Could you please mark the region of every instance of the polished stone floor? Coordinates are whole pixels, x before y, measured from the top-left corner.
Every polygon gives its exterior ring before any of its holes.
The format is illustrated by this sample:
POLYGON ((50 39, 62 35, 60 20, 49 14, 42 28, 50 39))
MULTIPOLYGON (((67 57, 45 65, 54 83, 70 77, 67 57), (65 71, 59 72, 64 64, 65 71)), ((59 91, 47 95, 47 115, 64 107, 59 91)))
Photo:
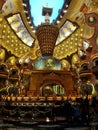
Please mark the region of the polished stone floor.
POLYGON ((31 127, 27 126, 29 127, 23 126, 18 126, 18 124, 16 125, 10 124, 0 123, 0 130, 91 130, 90 127, 85 127, 87 126, 83 127, 70 127, 66 128, 61 126, 62 125, 54 124, 56 125, 51 125, 45 124, 47 125, 43 124, 45 125, 30 126, 31 127))
POLYGON ((30 123, 22 122, 24 123, 20 125, 18 124, 7 123, 0 121, 0 130, 98 130, 98 122, 93 122, 88 125, 90 126, 76 126, 78 125, 72 126, 71 124, 68 126, 65 125, 65 126, 61 124, 36 124, 38 125, 34 124, 33 124, 29 122, 30 123))
MULTIPOLYGON (((42 126, 44 127, 39 128, 41 127, 30 128, 26 127, 28 128, 24 127, 9 127, 11 128, 4 127, 0 128, 0 130, 92 130, 88 127, 80 127, 74 128, 76 127, 72 128, 74 127, 69 128, 55 127, 56 128, 52 127, 46 127, 42 126)), ((96 130, 97 130, 97 129, 96 128, 96 130)))

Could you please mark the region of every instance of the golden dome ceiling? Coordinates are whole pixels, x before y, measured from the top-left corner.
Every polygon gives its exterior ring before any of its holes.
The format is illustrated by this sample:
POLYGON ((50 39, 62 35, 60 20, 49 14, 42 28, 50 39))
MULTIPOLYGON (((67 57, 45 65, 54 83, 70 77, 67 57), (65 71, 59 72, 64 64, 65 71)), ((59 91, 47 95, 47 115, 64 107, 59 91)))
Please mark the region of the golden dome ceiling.
MULTIPOLYGON (((34 31, 35 31, 31 25, 31 24, 30 20, 29 22, 26 13, 28 13, 24 9, 25 3, 24 5, 23 0, 5 0, 0 0, 0 43, 3 48, 4 48, 9 52, 17 57, 25 56, 29 55, 31 59, 36 59, 40 54, 39 55, 40 51, 39 45, 34 31), (20 26, 21 28, 20 27, 21 30, 24 29, 23 36, 21 32, 17 33, 15 26, 20 26), (19 21, 15 23, 14 24, 15 21, 19 21), (19 22, 20 20, 20 24, 19 22)), ((59 37, 60 39, 59 44, 56 45, 54 51, 54 56, 59 59, 62 59, 76 52, 78 47, 82 45, 82 38, 85 36, 87 38, 91 36, 92 36, 94 29, 85 24, 85 15, 83 14, 95 11, 98 13, 98 4, 97 0, 71 0, 71 1, 68 8, 66 13, 64 13, 63 17, 59 21, 57 25, 57 26, 61 32, 59 37), (66 37, 65 31, 66 33, 67 31, 66 27, 62 28, 66 21, 73 23, 71 24, 67 27, 67 28, 74 31, 71 34, 66 37), (72 29, 75 27, 76 25, 76 29, 72 29), (64 36, 61 35, 65 34, 64 35, 64 36)))

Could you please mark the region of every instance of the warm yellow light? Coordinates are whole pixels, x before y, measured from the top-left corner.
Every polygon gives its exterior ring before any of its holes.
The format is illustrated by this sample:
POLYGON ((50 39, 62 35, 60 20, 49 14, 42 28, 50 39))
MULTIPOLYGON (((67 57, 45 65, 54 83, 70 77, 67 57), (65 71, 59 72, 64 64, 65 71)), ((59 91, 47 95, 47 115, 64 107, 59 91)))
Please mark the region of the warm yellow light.
POLYGON ((0 18, 0 22, 2 22, 2 20, 4 19, 0 18))
POLYGON ((9 34, 7 37, 8 38, 10 38, 9 34))
MULTIPOLYGON (((18 42, 17 38, 15 41, 16 42, 18 42)), ((17 43, 17 45, 18 45, 18 44, 17 43)))
POLYGON ((14 41, 15 40, 10 41, 13 43, 14 41))
POLYGON ((9 40, 7 40, 7 43, 9 43, 9 40))
POLYGON ((15 48, 16 52, 18 49, 19 48, 15 48))
POLYGON ((75 35, 78 36, 77 32, 75 35))
POLYGON ((6 36, 2 35, 2 39, 6 38, 4 37, 6 36))
POLYGON ((9 33, 10 33, 9 29, 8 32, 9 33))
POLYGON ((81 28, 81 31, 83 31, 83 28, 81 28))
POLYGON ((50 120, 47 116, 46 118, 46 122, 50 122, 50 120))
POLYGON ((77 43, 74 44, 77 45, 77 43))
POLYGON ((4 29, 5 28, 8 26, 4 25, 4 29))
POLYGON ((5 33, 5 30, 3 30, 3 33, 5 33))

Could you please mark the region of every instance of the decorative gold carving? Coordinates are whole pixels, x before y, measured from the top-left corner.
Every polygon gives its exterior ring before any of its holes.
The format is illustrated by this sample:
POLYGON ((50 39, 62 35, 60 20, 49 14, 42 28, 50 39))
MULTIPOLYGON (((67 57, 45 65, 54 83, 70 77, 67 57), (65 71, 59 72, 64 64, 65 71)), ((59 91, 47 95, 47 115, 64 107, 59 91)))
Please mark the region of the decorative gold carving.
POLYGON ((57 27, 52 25, 43 24, 39 26, 38 27, 36 31, 36 33, 39 43, 42 55, 52 55, 53 53, 54 48, 56 41, 59 31, 57 27))
POLYGON ((83 35, 83 30, 84 29, 80 28, 78 29, 69 37, 65 40, 55 47, 54 52, 54 56, 58 58, 58 59, 62 59, 66 57, 67 56, 69 56, 77 51, 78 46, 82 46, 82 40, 81 35, 83 35))

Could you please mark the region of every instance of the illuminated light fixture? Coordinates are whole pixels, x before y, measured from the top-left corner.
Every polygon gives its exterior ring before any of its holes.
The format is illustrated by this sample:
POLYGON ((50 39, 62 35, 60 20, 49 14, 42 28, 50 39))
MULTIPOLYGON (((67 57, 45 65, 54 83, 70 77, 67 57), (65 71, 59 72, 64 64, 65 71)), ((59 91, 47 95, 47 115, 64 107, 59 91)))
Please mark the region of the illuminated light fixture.
POLYGON ((24 13, 28 13, 28 11, 24 11, 24 13))
POLYGON ((34 27, 33 26, 29 27, 33 29, 34 27))
POLYGON ((37 32, 35 31, 37 30, 33 30, 33 33, 37 32))
POLYGON ((87 41, 83 41, 83 46, 85 50, 89 48, 89 45, 87 41))
POLYGON ((19 59, 19 64, 23 64, 23 59, 19 59))
POLYGON ((92 49, 92 45, 89 45, 91 44, 87 42, 89 41, 83 41, 83 46, 86 51, 91 51, 92 49))
POLYGON ((29 20, 30 18, 28 15, 27 19, 29 20))
POLYGON ((46 122, 50 122, 50 121, 49 117, 46 117, 46 122))
POLYGON ((0 22, 2 22, 2 20, 4 19, 0 18, 0 22))
POLYGON ((25 63, 29 63, 30 61, 29 57, 28 56, 25 60, 25 63))
POLYGON ((62 15, 60 15, 60 18, 62 18, 62 15))
POLYGON ((25 7, 26 7, 28 6, 24 3, 21 4, 25 7))
POLYGON ((57 20, 57 24, 61 23, 59 22, 61 21, 57 20))
POLYGON ((68 8, 68 4, 64 5, 67 7, 65 8, 68 8))
POLYGON ((31 24, 31 21, 27 22, 30 24, 31 24))
POLYGON ((66 11, 64 8, 63 13, 67 13, 67 9, 66 11))
POLYGON ((37 27, 36 31, 36 35, 39 42, 39 45, 41 49, 42 56, 48 56, 46 55, 50 56, 53 55, 54 48, 56 40, 58 36, 59 32, 58 28, 55 26, 50 24, 50 21, 49 16, 53 15, 52 14, 53 9, 51 8, 43 7, 42 11, 42 15, 45 16, 45 23, 40 25, 40 26, 37 27))

